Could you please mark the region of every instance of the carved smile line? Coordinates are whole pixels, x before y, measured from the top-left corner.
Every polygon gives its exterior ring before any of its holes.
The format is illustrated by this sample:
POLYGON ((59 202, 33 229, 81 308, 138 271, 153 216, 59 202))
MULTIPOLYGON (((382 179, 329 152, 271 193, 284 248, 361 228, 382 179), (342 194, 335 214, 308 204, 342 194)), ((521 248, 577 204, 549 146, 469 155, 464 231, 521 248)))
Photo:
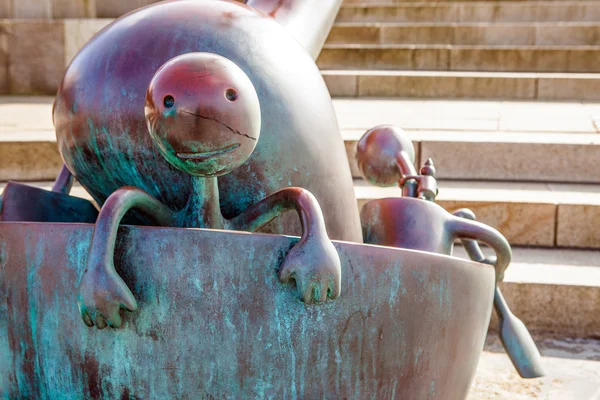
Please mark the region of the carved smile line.
POLYGON ((201 161, 218 156, 228 153, 234 150, 240 146, 239 142, 223 148, 212 151, 197 153, 177 153, 177 157, 184 160, 197 160, 201 161))

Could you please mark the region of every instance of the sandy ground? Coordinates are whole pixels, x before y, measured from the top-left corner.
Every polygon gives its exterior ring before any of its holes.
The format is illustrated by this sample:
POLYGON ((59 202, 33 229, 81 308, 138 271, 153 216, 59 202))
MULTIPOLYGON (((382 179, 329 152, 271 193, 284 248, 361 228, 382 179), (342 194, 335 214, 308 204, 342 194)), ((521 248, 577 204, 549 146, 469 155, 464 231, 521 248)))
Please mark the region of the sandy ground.
POLYGON ((600 400, 600 338, 576 339, 555 338, 550 335, 536 335, 535 339, 542 354, 548 375, 543 378, 528 380, 519 377, 505 353, 498 336, 490 334, 480 361, 476 377, 468 400, 518 400, 533 399, 556 400, 600 400))

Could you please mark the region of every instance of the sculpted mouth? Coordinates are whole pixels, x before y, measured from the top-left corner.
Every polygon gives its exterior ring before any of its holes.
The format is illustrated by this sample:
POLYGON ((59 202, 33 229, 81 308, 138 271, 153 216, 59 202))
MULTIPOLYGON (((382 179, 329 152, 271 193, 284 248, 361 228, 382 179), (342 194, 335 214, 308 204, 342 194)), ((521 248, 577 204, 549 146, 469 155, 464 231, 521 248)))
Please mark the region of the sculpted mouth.
POLYGON ((239 143, 235 143, 221 149, 216 150, 212 151, 197 153, 177 153, 177 157, 184 160, 204 161, 211 158, 223 155, 232 151, 239 147, 240 145, 239 143))

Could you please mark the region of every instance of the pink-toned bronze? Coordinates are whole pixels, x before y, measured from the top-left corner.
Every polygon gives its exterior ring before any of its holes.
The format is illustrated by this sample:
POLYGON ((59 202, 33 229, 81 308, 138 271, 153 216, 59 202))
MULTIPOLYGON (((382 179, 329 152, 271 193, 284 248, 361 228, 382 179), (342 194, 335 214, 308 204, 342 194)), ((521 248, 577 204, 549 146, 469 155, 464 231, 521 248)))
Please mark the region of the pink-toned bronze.
MULTIPOLYGON (((437 193, 436 170, 431 159, 427 160, 419 175, 414 172, 414 148, 401 129, 391 126, 381 126, 369 130, 358 143, 357 157, 361 171, 370 182, 383 186, 392 186, 395 178, 403 191, 403 197, 373 200, 365 204, 361 211, 365 242, 441 254, 452 255, 454 243, 457 239, 461 240, 472 260, 495 267, 497 282, 502 280, 504 272, 511 260, 511 248, 505 238, 495 229, 475 221, 475 215, 468 209, 458 210, 453 216, 434 202, 437 193), (479 246, 478 241, 488 244, 496 252, 496 257, 485 258, 479 246)), ((525 378, 537 378, 545 374, 540 355, 535 343, 524 324, 511 312, 499 288, 495 286, 494 304, 501 323, 500 335, 505 348, 519 374, 525 378)))
POLYGON ((145 112, 149 134, 163 157, 176 169, 192 177, 192 191, 186 206, 177 211, 139 188, 128 186, 118 189, 105 201, 95 226, 87 267, 79 287, 79 309, 84 322, 89 326, 120 328, 121 324, 120 310, 136 311, 137 305, 136 298, 116 271, 114 260, 114 248, 120 222, 129 210, 136 210, 140 216, 148 218, 153 225, 255 231, 261 228, 288 210, 296 211, 302 228, 301 239, 288 253, 278 271, 281 283, 295 282, 300 298, 307 303, 323 303, 327 298, 336 299, 340 293, 341 270, 339 258, 327 235, 323 214, 316 198, 306 189, 295 187, 283 188, 255 202, 240 214, 232 218, 224 218, 220 208, 218 178, 234 171, 248 160, 260 138, 261 116, 259 99, 251 82, 242 70, 226 58, 210 53, 188 53, 170 60, 155 73, 147 91, 145 112))
POLYGON ((361 211, 363 234, 366 243, 418 250, 441 254, 451 255, 454 243, 458 239, 470 239, 483 242, 493 248, 497 255, 496 266, 497 279, 502 281, 504 270, 508 267, 512 255, 509 243, 497 230, 475 221, 454 216, 433 202, 437 193, 437 183, 435 179, 435 168, 432 160, 428 160, 418 175, 414 165, 415 153, 412 143, 402 129, 389 125, 382 125, 367 131, 358 142, 356 157, 360 171, 369 182, 381 186, 392 186, 397 184, 403 189, 403 196, 398 198, 388 198, 373 200, 365 204, 361 211))
MULTIPOLYGON (((58 146, 67 167, 101 207, 111 193, 124 186, 136 186, 176 211, 185 208, 193 192, 192 176, 178 169, 165 159, 149 134, 144 113, 147 89, 154 75, 162 65, 179 55, 193 53, 211 53, 225 58, 239 67, 252 83, 258 95, 261 111, 260 137, 249 160, 229 174, 218 177, 220 207, 224 218, 233 218, 268 195, 286 187, 302 187, 314 194, 322 208, 329 236, 334 239, 362 242, 360 225, 352 179, 342 138, 327 88, 312 58, 288 31, 269 16, 237 2, 202 0, 183 0, 158 3, 125 15, 101 31, 79 52, 67 70, 56 100, 54 112, 58 146)), ((268 232, 300 235, 301 227, 294 215, 282 215, 263 229, 268 232)), ((297 24, 306 24, 305 32, 309 32, 314 24, 308 17, 319 13, 321 3, 315 3, 316 9, 298 14, 297 24)), ((194 80, 187 77, 177 90, 185 94, 184 85, 197 93, 194 80)), ((305 10, 303 1, 290 2, 294 10, 305 10)), ((203 128, 209 126, 209 121, 196 118, 194 123, 203 128)), ((209 102, 204 100, 196 107, 208 112, 209 102)), ((325 21, 313 29, 329 29, 325 21)), ((227 105, 225 98, 219 98, 220 107, 227 105)), ((322 6, 329 9, 330 3, 325 1, 322 6)), ((231 127, 241 133, 242 127, 231 127)))
POLYGON ((409 249, 419 250, 433 253, 451 255, 455 239, 470 239, 480 241, 490 246, 497 254, 496 270, 498 280, 502 280, 511 259, 511 248, 506 239, 496 230, 479 222, 453 216, 440 206, 432 202, 420 199, 407 197, 375 199, 365 204, 361 210, 361 219, 363 223, 363 233, 366 243, 409 249))

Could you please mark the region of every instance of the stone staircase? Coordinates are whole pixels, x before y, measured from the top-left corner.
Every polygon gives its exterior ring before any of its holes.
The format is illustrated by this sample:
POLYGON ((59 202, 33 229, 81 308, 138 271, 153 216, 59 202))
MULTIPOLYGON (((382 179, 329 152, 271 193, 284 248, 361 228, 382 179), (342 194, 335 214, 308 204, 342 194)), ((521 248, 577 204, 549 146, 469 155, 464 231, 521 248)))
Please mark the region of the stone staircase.
POLYGON ((333 83, 333 95, 368 97, 386 96, 563 100, 599 100, 600 93, 600 65, 600 1, 498 1, 476 2, 439 1, 415 3, 396 1, 377 0, 373 1, 352 2, 343 6, 328 43, 319 60, 319 64, 326 72, 327 80, 333 83))
MULTIPOLYGON (((569 276, 583 278, 589 283, 598 281, 600 253, 592 250, 600 248, 599 220, 595 215, 599 210, 600 182, 592 171, 599 157, 600 107, 600 58, 600 1, 435 1, 415 3, 407 1, 361 0, 345 2, 318 62, 332 94, 351 161, 357 140, 365 130, 377 124, 390 123, 403 127, 414 140, 421 163, 431 156, 437 164, 439 178, 453 180, 440 182, 439 203, 451 211, 464 206, 473 209, 481 220, 500 229, 515 246, 539 247, 535 249, 516 248, 512 274, 503 287, 513 308, 531 328, 575 333, 571 328, 559 327, 562 309, 576 318, 565 323, 572 328, 585 321, 585 334, 597 335, 596 326, 600 309, 599 284, 583 285, 568 280, 569 276), (582 270, 574 260, 578 257, 589 257, 582 270), (544 322, 536 317, 553 314, 544 322)), ((362 182, 356 167, 351 162, 360 204, 375 197, 400 196, 398 189, 371 188, 362 182)))
MULTIPOLYGON (((466 206, 474 210, 480 220, 499 229, 515 247, 514 260, 501 287, 513 311, 535 332, 552 332, 558 336, 599 337, 600 329, 600 170, 597 166, 600 155, 600 0, 435 1, 416 3, 399 0, 346 0, 318 63, 331 92, 353 172, 359 207, 370 199, 400 195, 398 188, 376 188, 367 185, 360 177, 354 159, 356 142, 367 129, 387 122, 404 128, 415 144, 420 163, 430 157, 435 160, 440 181, 439 203, 450 211, 466 206)), ((0 29, 0 151, 0 181, 19 180, 49 188, 60 167, 51 118, 52 97, 70 60, 89 38, 117 16, 152 1, 81 0, 82 4, 64 12, 64 0, 36 0, 36 11, 23 12, 26 1, 0 0, 0 29)), ((81 187, 74 187, 74 195, 90 198, 81 187)))

